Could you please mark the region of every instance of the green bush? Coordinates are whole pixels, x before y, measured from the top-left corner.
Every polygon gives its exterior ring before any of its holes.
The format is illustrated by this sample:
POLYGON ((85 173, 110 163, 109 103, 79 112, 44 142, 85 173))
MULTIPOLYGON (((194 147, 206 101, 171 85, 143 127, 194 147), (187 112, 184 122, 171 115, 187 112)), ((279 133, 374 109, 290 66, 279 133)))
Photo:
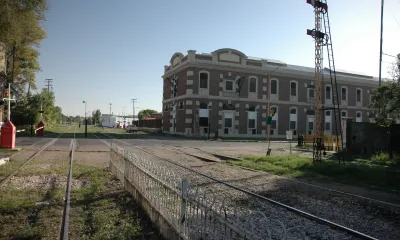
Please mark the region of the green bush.
POLYGON ((374 164, 385 165, 389 165, 391 162, 389 158, 389 154, 385 152, 380 152, 376 154, 371 157, 371 162, 374 164))

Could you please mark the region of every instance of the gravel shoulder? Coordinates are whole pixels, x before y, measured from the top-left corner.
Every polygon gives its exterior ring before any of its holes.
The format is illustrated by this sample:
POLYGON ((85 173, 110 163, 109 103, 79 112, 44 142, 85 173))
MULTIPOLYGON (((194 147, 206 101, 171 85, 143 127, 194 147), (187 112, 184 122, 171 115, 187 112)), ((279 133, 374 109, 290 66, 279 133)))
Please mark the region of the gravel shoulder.
MULTIPOLYGON (((205 174, 228 182, 236 186, 244 188, 305 211, 345 226, 381 239, 400 239, 400 213, 399 209, 361 199, 311 187, 285 179, 280 178, 246 170, 220 163, 206 163, 196 158, 181 154, 161 148, 148 146, 143 148, 148 150, 161 157, 166 158, 172 161, 192 168, 205 174)), ((242 198, 234 194, 240 195, 222 186, 218 186, 200 177, 195 176, 191 173, 174 166, 142 152, 134 148, 127 147, 136 153, 152 160, 184 177, 188 177, 193 182, 197 185, 203 187, 212 192, 228 199, 242 198)), ((306 224, 307 220, 296 217, 301 223, 307 236, 321 236, 330 235, 325 239, 344 239, 345 236, 339 236, 337 232, 332 230, 327 230, 325 227, 315 223, 311 224, 306 224)), ((242 199, 248 206, 257 205, 258 209, 262 209, 270 216, 277 218, 290 225, 293 221, 285 217, 292 213, 284 213, 275 206, 258 203, 256 205, 252 199, 242 199)))

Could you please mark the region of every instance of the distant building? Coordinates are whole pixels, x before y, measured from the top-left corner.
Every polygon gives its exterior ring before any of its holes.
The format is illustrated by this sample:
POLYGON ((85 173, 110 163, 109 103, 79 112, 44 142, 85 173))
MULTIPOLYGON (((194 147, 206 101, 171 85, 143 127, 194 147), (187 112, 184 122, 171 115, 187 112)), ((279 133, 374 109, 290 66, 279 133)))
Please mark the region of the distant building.
POLYGON ((134 120, 136 121, 137 120, 137 116, 134 117, 136 118, 132 118, 132 116, 123 116, 108 114, 102 114, 101 119, 101 123, 103 127, 108 127, 113 128, 122 127, 132 125, 132 121, 134 120))
POLYGON ((151 114, 150 117, 151 118, 158 119, 162 119, 162 112, 158 112, 158 113, 151 114))
MULTIPOLYGON (((270 89, 270 107, 275 107, 276 113, 272 119, 270 133, 272 138, 284 138, 287 130, 293 130, 293 134, 312 134, 315 128, 313 107, 315 100, 315 91, 311 87, 314 83, 314 68, 288 64, 274 60, 247 56, 238 50, 226 48, 217 50, 211 53, 198 54, 195 50, 189 50, 187 54, 175 53, 170 60, 170 65, 164 66, 163 85, 163 131, 171 133, 186 135, 207 135, 209 131, 213 137, 217 131, 219 136, 232 137, 266 137, 268 108, 267 110, 268 89, 270 89), (268 77, 270 73, 270 82, 268 85, 268 77)), ((371 101, 371 91, 379 85, 376 77, 345 71, 336 71, 338 94, 342 118, 351 117, 355 122, 370 121, 371 111, 367 106, 371 101)), ((322 90, 322 101, 326 109, 323 114, 323 126, 325 135, 336 135, 332 104, 333 93, 328 69, 323 70, 324 80, 322 90)))

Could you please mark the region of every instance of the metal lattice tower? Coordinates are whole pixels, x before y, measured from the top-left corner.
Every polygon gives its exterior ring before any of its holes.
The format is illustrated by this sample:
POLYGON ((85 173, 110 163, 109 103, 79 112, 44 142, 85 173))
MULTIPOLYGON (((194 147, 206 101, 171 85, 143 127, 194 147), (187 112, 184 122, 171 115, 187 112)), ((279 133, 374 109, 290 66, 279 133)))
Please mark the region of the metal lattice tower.
POLYGON ((330 26, 329 22, 328 7, 326 0, 307 0, 307 3, 311 4, 314 8, 315 18, 315 28, 311 30, 307 30, 307 34, 312 36, 315 40, 315 90, 316 100, 314 104, 315 113, 315 130, 313 146, 313 161, 322 161, 322 150, 324 150, 324 146, 323 141, 324 137, 323 116, 323 111, 332 109, 334 113, 335 132, 340 140, 342 145, 340 150, 343 150, 343 139, 341 123, 340 106, 338 95, 338 91, 336 79, 336 73, 334 61, 332 44, 330 26), (329 70, 332 93, 332 108, 323 107, 322 100, 323 66, 323 46, 327 46, 327 53, 329 66, 329 70), (322 18, 323 18, 324 32, 321 31, 322 18))

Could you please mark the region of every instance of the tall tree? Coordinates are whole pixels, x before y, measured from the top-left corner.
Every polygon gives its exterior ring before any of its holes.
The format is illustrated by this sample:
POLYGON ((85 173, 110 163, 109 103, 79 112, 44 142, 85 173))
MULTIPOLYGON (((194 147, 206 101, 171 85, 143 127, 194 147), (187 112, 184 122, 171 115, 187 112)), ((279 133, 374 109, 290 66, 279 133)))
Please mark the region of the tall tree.
POLYGON ((138 114, 138 116, 139 120, 143 120, 143 118, 147 118, 151 116, 151 114, 157 113, 157 111, 150 109, 144 109, 146 110, 141 110, 138 114))
POLYGON ((375 120, 379 125, 386 126, 390 124, 389 119, 395 120, 400 118, 400 54, 398 54, 395 62, 393 65, 391 72, 391 78, 388 82, 383 82, 382 86, 374 90, 372 97, 372 102, 370 106, 374 111, 374 116, 375 120))
POLYGON ((35 72, 40 70, 38 59, 39 53, 37 49, 40 45, 40 41, 46 37, 46 33, 41 24, 44 20, 44 15, 48 5, 48 0, 0 0, 0 42, 4 46, 7 59, 6 63, 7 73, 7 80, 14 80, 15 85, 22 90, 26 84, 30 84, 30 88, 36 88, 35 81, 35 72))
POLYGON ((93 111, 92 115, 94 123, 97 124, 99 124, 101 120, 101 112, 98 108, 97 110, 93 111))

